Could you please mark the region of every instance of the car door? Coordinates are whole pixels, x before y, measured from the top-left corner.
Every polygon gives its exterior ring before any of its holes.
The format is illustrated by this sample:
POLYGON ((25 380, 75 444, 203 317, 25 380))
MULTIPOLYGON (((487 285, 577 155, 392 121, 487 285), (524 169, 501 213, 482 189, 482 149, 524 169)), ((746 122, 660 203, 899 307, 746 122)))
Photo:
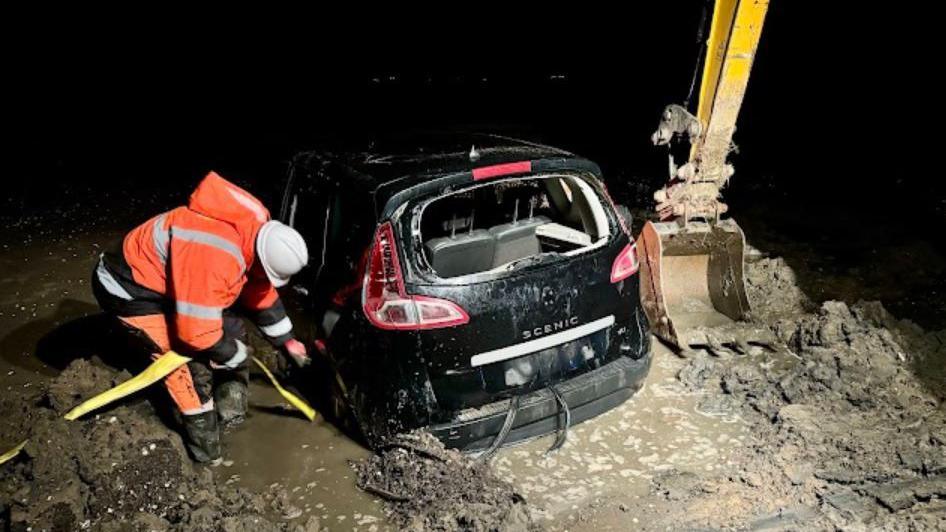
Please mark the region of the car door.
POLYGON ((305 175, 290 175, 283 198, 281 213, 282 221, 299 231, 306 243, 309 254, 309 260, 307 266, 292 278, 289 284, 281 292, 283 301, 295 325, 296 331, 310 341, 320 337, 318 326, 320 319, 320 295, 319 282, 320 272, 324 269, 326 221, 330 211, 330 202, 326 195, 320 192, 317 180, 305 175))

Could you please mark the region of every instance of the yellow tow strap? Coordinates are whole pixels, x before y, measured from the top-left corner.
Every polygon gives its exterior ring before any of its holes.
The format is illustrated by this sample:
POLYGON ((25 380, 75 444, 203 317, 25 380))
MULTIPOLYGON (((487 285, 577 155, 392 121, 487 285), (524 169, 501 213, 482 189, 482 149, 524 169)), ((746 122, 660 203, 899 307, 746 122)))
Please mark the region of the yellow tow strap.
MULTIPOLYGON (((64 418, 71 421, 149 386, 162 379, 192 359, 181 355, 169 350, 153 362, 141 373, 109 390, 95 396, 75 407, 66 414, 64 418)), ((263 371, 280 394, 293 406, 305 415, 310 421, 314 421, 316 414, 315 410, 300 398, 283 388, 265 365, 254 356, 254 361, 263 371)), ((17 456, 29 440, 25 440, 18 445, 0 456, 0 465, 17 456)))
POLYGON ((266 375, 270 381, 282 397, 309 419, 309 421, 314 421, 316 416, 316 411, 303 400, 282 387, 267 367, 257 358, 253 356, 253 360, 257 365, 266 375))
MULTIPOLYGON (((191 360, 173 351, 168 351, 151 363, 145 370, 128 380, 100 394, 93 397, 77 406, 64 415, 64 419, 71 421, 133 393, 141 390, 162 379, 178 368, 191 360)), ((24 440, 21 444, 0 456, 0 465, 16 456, 26 444, 28 440, 24 440)))
POLYGON ((29 440, 25 440, 12 449, 1 455, 0 456, 0 464, 2 464, 17 456, 20 451, 24 448, 28 441, 29 440))
POLYGON ((180 355, 173 351, 168 351, 157 359, 142 372, 130 379, 82 403, 68 412, 64 417, 68 420, 74 420, 92 411, 102 407, 114 401, 141 390, 162 379, 178 368, 191 360, 190 358, 180 355))

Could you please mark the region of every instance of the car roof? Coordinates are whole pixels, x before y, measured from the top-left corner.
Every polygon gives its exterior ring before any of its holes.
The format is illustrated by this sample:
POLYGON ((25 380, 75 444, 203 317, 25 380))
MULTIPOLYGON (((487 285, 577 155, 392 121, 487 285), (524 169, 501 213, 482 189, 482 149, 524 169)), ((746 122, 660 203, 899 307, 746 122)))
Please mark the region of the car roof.
POLYGON ((446 133, 424 131, 393 135, 381 135, 368 138, 335 140, 322 143, 317 149, 300 154, 296 158, 316 156, 321 162, 343 167, 368 179, 376 186, 387 185, 407 177, 422 176, 434 177, 449 173, 468 171, 480 166, 553 157, 575 157, 567 151, 534 142, 489 133, 446 133), (471 158, 470 154, 474 149, 478 157, 471 158))
POLYGON ((375 196, 376 210, 380 210, 387 200, 402 191, 443 176, 471 171, 476 168, 520 161, 555 160, 565 163, 572 162, 583 168, 593 164, 565 150, 530 141, 489 133, 466 133, 422 131, 355 139, 336 139, 321 143, 317 149, 298 154, 292 163, 294 168, 302 167, 310 176, 316 168, 321 169, 322 178, 336 186, 352 189, 356 188, 375 196))

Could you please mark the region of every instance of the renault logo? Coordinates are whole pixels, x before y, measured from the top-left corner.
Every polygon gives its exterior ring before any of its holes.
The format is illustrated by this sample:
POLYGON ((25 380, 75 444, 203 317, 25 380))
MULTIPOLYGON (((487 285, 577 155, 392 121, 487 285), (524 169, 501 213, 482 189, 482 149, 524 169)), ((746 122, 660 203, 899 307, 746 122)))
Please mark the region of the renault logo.
POLYGON ((556 302, 557 297, 554 291, 551 287, 547 286, 542 289, 541 299, 543 303, 546 307, 552 307, 556 302))

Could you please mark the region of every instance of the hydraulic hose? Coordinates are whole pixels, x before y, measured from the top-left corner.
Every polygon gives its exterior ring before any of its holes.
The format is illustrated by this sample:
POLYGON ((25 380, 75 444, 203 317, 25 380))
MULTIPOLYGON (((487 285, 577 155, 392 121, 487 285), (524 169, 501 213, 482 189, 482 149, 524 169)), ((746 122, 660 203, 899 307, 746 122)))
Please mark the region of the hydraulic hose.
POLYGON ((512 428, 516 414, 519 408, 520 396, 516 395, 511 398, 509 408, 504 423, 499 432, 493 440, 488 448, 480 455, 479 460, 488 461, 502 445, 512 428))
POLYGON ((548 388, 565 414, 565 418, 564 425, 558 433, 556 440, 550 448, 546 451, 546 455, 555 451, 562 447, 567 439, 567 434, 571 424, 571 414, 567 403, 561 393, 553 385, 548 388))

